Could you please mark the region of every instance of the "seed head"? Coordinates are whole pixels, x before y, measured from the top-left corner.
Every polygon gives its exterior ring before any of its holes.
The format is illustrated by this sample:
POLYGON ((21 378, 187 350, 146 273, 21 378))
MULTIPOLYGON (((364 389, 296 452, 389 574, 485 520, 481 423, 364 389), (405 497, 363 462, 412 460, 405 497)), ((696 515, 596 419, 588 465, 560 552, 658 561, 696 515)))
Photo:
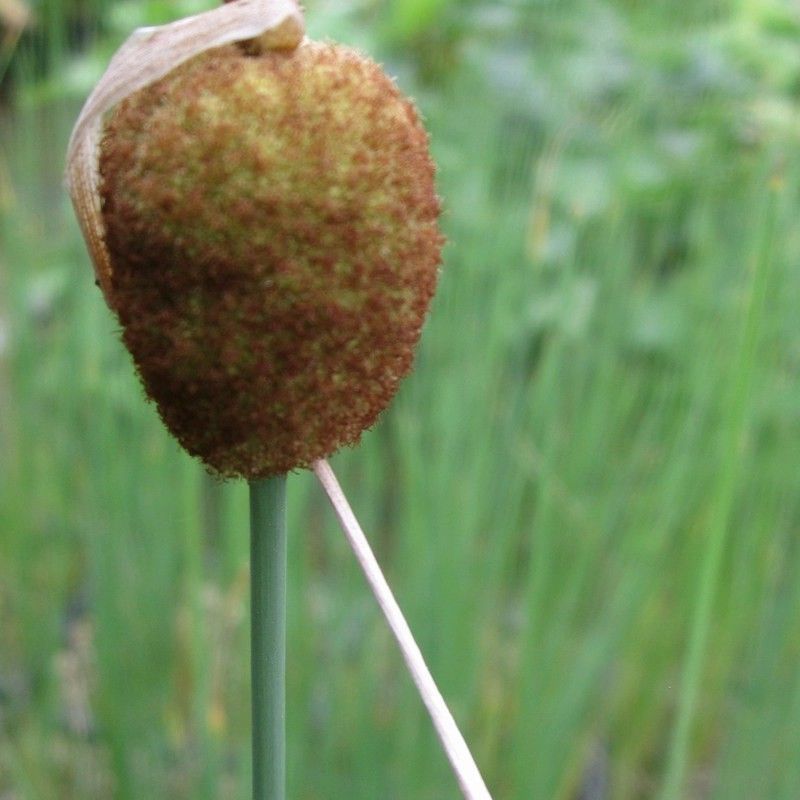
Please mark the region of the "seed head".
POLYGON ((306 42, 293 51, 247 52, 235 44, 207 51, 119 103, 106 124, 100 152, 102 210, 111 265, 110 299, 147 394, 156 402, 163 421, 184 447, 223 476, 262 477, 305 466, 346 444, 354 444, 388 404, 412 364, 414 350, 435 287, 442 243, 437 223, 439 208, 426 135, 414 108, 376 64, 346 47, 306 42))

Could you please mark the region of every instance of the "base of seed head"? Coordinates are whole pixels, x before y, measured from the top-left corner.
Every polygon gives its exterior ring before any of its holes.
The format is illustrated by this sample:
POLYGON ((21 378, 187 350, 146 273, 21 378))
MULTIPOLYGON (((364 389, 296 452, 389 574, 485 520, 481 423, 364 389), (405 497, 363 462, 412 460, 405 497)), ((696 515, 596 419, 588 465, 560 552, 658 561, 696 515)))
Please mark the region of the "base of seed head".
POLYGON ((414 350, 436 283, 442 240, 437 224, 439 209, 427 139, 414 108, 376 64, 347 48, 306 42, 293 51, 248 54, 235 45, 206 52, 119 104, 107 123, 100 156, 104 224, 112 264, 111 299, 147 394, 155 401, 165 423, 181 444, 215 471, 225 476, 264 477, 307 465, 346 444, 354 444, 388 404, 412 364, 414 350))

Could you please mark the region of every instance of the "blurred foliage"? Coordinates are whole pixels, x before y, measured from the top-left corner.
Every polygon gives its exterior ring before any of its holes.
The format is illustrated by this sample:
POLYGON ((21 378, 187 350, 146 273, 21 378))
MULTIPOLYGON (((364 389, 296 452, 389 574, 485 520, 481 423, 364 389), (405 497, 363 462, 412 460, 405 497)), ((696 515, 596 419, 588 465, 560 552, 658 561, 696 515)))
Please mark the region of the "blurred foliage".
MULTIPOLYGON (((795 479, 800 431, 800 239, 795 222, 800 204, 800 8, 787 0, 558 0, 308 0, 309 32, 356 45, 378 56, 418 102, 431 128, 450 243, 439 293, 414 373, 391 410, 358 450, 337 459, 347 489, 498 798, 654 798, 679 773, 683 798, 794 800, 800 796, 800 547, 800 492, 795 479), (685 655, 692 637, 701 641, 698 665, 685 655), (675 723, 687 712, 689 736, 675 723)), ((119 42, 136 26, 159 23, 209 7, 203 0, 102 2, 41 0, 21 36, 0 37, 0 68, 7 58, 0 133, 0 798, 248 797, 246 500, 241 485, 215 486, 170 442, 135 383, 113 320, 101 304, 60 182, 66 138, 78 108, 119 42)), ((307 475, 291 480, 290 784, 295 798, 444 798, 457 793, 390 643, 307 475)))

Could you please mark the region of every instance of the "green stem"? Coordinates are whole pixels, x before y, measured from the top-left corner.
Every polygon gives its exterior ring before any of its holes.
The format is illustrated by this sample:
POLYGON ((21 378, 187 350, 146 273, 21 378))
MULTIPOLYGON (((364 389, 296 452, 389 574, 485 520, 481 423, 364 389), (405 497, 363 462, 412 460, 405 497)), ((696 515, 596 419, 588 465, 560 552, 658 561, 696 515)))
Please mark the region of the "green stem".
POLYGON ((252 710, 253 800, 285 800, 285 695, 286 647, 286 476, 279 477, 250 482, 251 560, 251 652, 252 710))

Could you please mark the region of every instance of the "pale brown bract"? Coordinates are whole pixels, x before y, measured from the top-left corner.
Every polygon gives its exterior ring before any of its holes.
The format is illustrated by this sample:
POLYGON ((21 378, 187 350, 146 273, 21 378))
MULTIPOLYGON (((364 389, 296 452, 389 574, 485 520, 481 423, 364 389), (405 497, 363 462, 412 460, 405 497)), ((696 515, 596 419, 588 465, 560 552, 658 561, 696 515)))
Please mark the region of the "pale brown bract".
POLYGON ((159 79, 184 62, 210 48, 245 40, 258 40, 263 46, 284 49, 296 47, 303 38, 305 29, 303 16, 296 0, 239 0, 233 3, 159 27, 137 29, 116 52, 105 72, 85 103, 73 129, 67 151, 66 184, 94 266, 96 277, 108 303, 111 267, 104 241, 104 231, 99 200, 99 180, 98 171, 99 143, 104 115, 124 98, 159 79))

